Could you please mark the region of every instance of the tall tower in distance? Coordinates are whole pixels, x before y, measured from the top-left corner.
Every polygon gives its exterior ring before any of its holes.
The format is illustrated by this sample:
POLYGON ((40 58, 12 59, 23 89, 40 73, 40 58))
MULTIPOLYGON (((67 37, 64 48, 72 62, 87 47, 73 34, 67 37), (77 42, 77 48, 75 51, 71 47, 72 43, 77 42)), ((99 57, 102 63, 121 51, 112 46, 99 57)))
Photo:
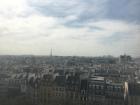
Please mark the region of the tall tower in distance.
POLYGON ((51 58, 52 56, 52 49, 51 47, 50 56, 51 58))

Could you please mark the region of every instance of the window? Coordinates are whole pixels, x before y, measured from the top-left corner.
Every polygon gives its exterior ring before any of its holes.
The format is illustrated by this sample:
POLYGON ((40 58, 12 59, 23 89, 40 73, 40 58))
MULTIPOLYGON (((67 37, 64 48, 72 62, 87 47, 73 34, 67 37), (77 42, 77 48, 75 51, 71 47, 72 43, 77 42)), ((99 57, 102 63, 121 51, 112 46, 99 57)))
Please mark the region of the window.
POLYGON ((104 86, 101 86, 101 89, 104 89, 104 86))
POLYGON ((56 88, 56 91, 58 91, 58 88, 56 88))
POLYGON ((93 89, 95 89, 95 85, 93 85, 93 89))
POLYGON ((98 85, 96 85, 96 89, 100 89, 100 86, 98 85))

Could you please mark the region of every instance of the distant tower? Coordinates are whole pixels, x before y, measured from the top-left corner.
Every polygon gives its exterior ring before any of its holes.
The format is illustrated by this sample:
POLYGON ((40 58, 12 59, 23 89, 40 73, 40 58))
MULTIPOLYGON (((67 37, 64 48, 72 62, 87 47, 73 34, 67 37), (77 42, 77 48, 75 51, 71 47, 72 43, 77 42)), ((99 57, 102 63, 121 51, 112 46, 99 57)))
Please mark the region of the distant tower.
POLYGON ((52 49, 51 47, 50 55, 52 58, 52 49))

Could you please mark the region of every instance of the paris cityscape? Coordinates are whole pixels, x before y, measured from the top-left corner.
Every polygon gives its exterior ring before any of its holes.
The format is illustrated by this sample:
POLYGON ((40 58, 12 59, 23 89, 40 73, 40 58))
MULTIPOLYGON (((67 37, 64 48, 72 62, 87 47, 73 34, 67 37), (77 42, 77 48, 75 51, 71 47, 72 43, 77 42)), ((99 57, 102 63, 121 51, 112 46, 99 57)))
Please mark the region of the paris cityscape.
POLYGON ((140 101, 140 58, 134 58, 129 55, 124 54, 118 57, 108 56, 97 57, 71 56, 52 56, 54 55, 46 56, 30 56, 32 55, 24 56, 0 56, 0 101, 1 105, 139 105, 140 101))
POLYGON ((140 0, 0 0, 0 105, 140 105, 140 0))

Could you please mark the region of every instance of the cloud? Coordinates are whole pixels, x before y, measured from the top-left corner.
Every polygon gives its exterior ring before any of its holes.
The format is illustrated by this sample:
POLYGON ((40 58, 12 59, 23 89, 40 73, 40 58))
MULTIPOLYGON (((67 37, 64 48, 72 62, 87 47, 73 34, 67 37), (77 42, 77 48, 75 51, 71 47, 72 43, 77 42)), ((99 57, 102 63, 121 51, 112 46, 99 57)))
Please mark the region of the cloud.
POLYGON ((34 1, 32 0, 30 3, 31 6, 35 9, 41 13, 45 15, 50 16, 56 17, 61 19, 62 18, 64 22, 70 25, 70 23, 73 23, 78 22, 76 23, 85 22, 91 20, 96 20, 100 18, 104 15, 105 9, 104 10, 105 6, 103 5, 105 5, 107 0, 101 0, 103 1, 95 0, 86 0, 88 1, 82 0, 69 0, 71 1, 65 0, 60 0, 62 1, 54 0, 34 0, 34 1), (66 18, 71 17, 71 16, 75 18, 77 18, 73 20, 73 21, 66 18))
POLYGON ((34 54, 45 55, 50 53, 50 49, 53 48, 54 54, 59 55, 83 55, 87 56, 106 55, 118 55, 127 52, 135 56, 139 55, 140 51, 137 47, 140 45, 139 41, 140 25, 137 23, 131 21, 125 21, 122 19, 107 18, 106 16, 107 9, 106 7, 109 0, 101 0, 103 1, 95 0, 86 0, 88 1, 80 0, 73 0, 69 1, 65 0, 58 1, 54 0, 15 0, 11 1, 7 0, 4 1, 0 0, 0 54, 34 54))
POLYGON ((11 0, 13 1, 6 0, 2 1, 4 0, 0 0, 0 16, 7 18, 12 18, 18 16, 26 16, 32 12, 34 12, 32 10, 28 5, 27 0, 11 0))
POLYGON ((118 2, 119 1, 113 0, 85 0, 69 0, 71 1, 65 0, 60 0, 62 1, 54 0, 31 0, 30 3, 31 6, 35 9, 41 13, 45 15, 50 16, 56 17, 62 19, 62 22, 66 24, 64 25, 71 26, 83 26, 83 24, 85 25, 89 22, 91 22, 103 19, 119 20, 128 22, 132 22, 139 23, 139 19, 140 17, 139 13, 140 7, 139 8, 140 1, 138 0, 122 0, 118 2), (70 20, 66 18, 69 17, 70 17, 73 16, 76 18, 74 20, 70 20))
POLYGON ((106 15, 105 17, 107 18, 121 20, 125 21, 134 22, 140 23, 140 15, 139 13, 140 9, 140 5, 139 7, 140 3, 140 0, 122 0, 118 1, 114 0, 109 0, 107 4, 107 8, 106 6, 107 10, 106 15))

